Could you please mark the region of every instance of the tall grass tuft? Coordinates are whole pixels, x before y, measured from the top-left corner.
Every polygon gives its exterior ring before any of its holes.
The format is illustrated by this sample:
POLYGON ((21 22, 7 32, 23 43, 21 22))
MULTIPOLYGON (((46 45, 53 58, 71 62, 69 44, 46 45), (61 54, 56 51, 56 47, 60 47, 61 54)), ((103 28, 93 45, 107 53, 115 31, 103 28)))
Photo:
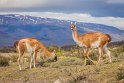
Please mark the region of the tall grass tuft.
POLYGON ((119 67, 118 69, 117 76, 117 80, 122 80, 123 79, 124 81, 124 67, 119 67))
POLYGON ((5 66, 9 66, 9 64, 10 58, 6 57, 0 55, 0 66, 3 66, 1 67, 5 66))

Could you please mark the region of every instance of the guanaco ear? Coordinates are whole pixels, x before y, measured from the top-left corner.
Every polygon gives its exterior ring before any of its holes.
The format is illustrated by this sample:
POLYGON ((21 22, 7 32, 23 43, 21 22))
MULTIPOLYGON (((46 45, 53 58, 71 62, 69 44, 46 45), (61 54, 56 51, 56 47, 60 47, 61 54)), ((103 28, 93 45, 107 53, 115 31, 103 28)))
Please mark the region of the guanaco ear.
POLYGON ((73 23, 76 25, 76 22, 73 23))
POLYGON ((73 22, 70 23, 73 24, 73 22))
POLYGON ((55 55, 56 53, 56 51, 54 49, 51 53, 53 54, 51 55, 55 55))
POLYGON ((53 50, 53 53, 56 53, 56 50, 53 50))
POLYGON ((56 50, 53 50, 54 57, 54 61, 55 61, 59 60, 57 59, 56 50))

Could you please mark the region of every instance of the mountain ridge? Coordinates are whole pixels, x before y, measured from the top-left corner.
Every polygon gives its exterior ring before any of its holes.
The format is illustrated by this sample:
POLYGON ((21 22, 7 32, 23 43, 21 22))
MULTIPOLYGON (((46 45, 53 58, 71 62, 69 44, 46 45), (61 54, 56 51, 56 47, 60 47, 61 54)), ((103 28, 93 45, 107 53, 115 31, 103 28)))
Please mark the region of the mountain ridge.
MULTIPOLYGON (((38 39, 44 43, 46 45, 50 45, 52 44, 61 46, 64 45, 75 44, 72 38, 72 35, 70 27, 70 20, 62 20, 50 18, 44 18, 32 16, 27 15, 13 14, 8 14, 6 15, 0 15, 0 43, 1 41, 0 46, 6 46, 10 45, 11 46, 15 40, 17 40, 28 37, 34 37, 38 39)), ((112 41, 119 41, 124 40, 124 30, 121 30, 115 27, 106 25, 100 24, 91 23, 77 22, 77 26, 79 34, 83 34, 89 32, 102 32, 108 34, 110 34, 112 37, 112 41)))

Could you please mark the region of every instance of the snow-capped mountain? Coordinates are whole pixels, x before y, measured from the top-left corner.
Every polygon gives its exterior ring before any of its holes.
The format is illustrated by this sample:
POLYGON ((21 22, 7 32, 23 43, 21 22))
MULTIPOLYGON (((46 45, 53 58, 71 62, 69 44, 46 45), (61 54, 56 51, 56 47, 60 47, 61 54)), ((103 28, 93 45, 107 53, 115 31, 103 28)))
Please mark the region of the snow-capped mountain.
MULTIPOLYGON (((35 17, 27 15, 13 14, 10 14, 6 15, 0 15, 0 46, 5 46, 12 45, 15 40, 18 40, 22 38, 30 37, 34 37, 40 40, 45 44, 47 45, 51 44, 60 45, 60 46, 70 44, 74 44, 74 42, 72 38, 72 34, 70 28, 70 21, 64 20, 60 20, 56 19, 48 18, 35 17)), ((88 23, 77 22, 77 26, 79 34, 82 34, 87 32, 96 31, 107 33, 111 35, 113 41, 117 41, 124 40, 124 30, 119 30, 118 28, 110 26, 100 24, 88 23)))

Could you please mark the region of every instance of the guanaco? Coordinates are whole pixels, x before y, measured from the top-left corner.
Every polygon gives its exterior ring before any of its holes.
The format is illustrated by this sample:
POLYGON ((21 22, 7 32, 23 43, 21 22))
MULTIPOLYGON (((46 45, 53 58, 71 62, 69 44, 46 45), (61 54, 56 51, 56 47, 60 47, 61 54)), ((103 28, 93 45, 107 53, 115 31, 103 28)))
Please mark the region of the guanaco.
POLYGON ((43 43, 38 40, 34 38, 25 38, 17 41, 15 41, 14 45, 15 49, 16 47, 19 54, 18 60, 17 60, 19 67, 20 70, 22 70, 22 58, 24 54, 24 52, 28 51, 26 52, 30 53, 30 70, 32 66, 32 62, 34 62, 33 66, 35 67, 37 55, 38 52, 42 52, 43 56, 47 56, 52 58, 56 61, 57 61, 57 57, 54 51, 52 52, 48 51, 47 49, 43 44, 43 43))
POLYGON ((111 62, 111 54, 107 47, 107 45, 111 40, 111 36, 109 34, 105 34, 100 32, 91 32, 80 35, 79 35, 77 30, 76 23, 71 22, 71 23, 70 27, 72 31, 72 35, 73 39, 76 43, 77 44, 81 47, 85 47, 84 52, 84 54, 83 54, 85 58, 84 61, 84 65, 86 65, 86 62, 87 58, 94 64, 98 64, 102 55, 103 55, 103 51, 106 51, 104 52, 108 55, 110 64, 111 62), (98 48, 99 50, 99 57, 97 61, 93 60, 89 57, 89 53, 91 48, 98 48))

